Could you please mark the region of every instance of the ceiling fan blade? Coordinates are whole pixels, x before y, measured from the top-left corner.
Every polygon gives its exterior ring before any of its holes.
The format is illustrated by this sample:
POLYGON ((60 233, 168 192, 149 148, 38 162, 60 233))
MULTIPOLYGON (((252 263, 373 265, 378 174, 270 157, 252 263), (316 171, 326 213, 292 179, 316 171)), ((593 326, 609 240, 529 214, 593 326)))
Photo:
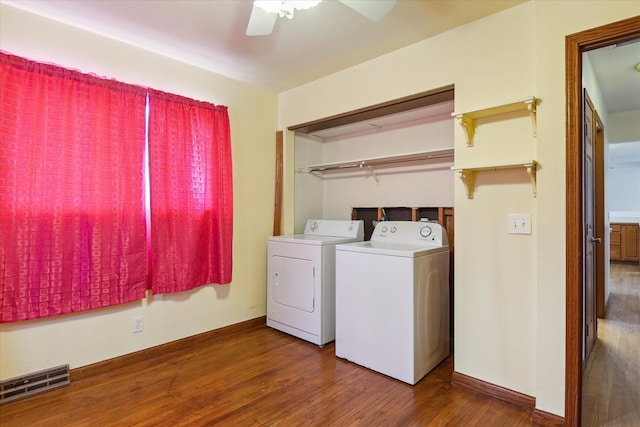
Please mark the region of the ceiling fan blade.
POLYGON ((269 13, 258 7, 254 6, 253 7, 246 31, 246 36, 258 36, 269 35, 272 33, 278 14, 274 13, 269 13))
POLYGON ((380 21, 396 4, 396 0, 378 0, 374 1, 352 0, 340 0, 340 2, 373 21, 376 22, 380 21))

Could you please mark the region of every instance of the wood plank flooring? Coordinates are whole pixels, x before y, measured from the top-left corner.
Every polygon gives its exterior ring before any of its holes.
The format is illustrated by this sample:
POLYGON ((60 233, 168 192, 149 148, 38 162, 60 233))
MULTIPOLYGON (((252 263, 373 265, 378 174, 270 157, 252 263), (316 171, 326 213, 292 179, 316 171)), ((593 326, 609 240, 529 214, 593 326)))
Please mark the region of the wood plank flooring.
POLYGON ((634 264, 611 263, 611 291, 606 312, 606 319, 598 319, 598 340, 588 360, 583 374, 582 426, 606 426, 611 427, 624 426, 635 427, 640 426, 640 265, 634 264))
POLYGON ((321 348, 264 326, 260 326, 238 333, 230 334, 180 350, 74 381, 69 387, 0 406, 0 423, 3 427, 24 426, 299 426, 526 426, 531 425, 531 415, 525 410, 451 384, 452 358, 448 358, 416 385, 412 386, 335 357, 335 348, 333 342, 321 348))

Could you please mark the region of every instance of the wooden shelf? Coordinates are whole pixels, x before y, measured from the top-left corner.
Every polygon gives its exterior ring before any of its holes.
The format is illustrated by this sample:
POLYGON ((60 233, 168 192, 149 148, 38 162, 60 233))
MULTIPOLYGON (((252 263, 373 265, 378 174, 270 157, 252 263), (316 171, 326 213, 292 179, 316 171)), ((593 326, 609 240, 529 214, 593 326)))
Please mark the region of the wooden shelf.
POLYGON ((532 186, 533 197, 536 197, 537 190, 536 175, 538 163, 534 160, 527 160, 527 161, 512 163, 503 163, 484 165, 462 166, 455 166, 451 169, 458 172, 460 179, 464 182, 466 194, 469 199, 473 198, 475 187, 476 173, 482 171, 492 171, 504 169, 524 168, 529 175, 532 186))
POLYGON ((462 113, 452 113, 453 117, 458 120, 465 133, 467 145, 470 147, 474 145, 474 137, 478 119, 495 116, 517 111, 528 110, 532 119, 533 136, 537 136, 537 121, 536 112, 539 99, 533 96, 519 100, 495 106, 462 113))
POLYGON ((367 168, 375 175, 372 167, 383 165, 398 163, 405 163, 415 161, 445 158, 452 158, 454 154, 454 148, 445 148, 441 149, 435 149, 397 155, 376 157, 337 162, 310 165, 305 168, 298 168, 297 171, 304 173, 312 173, 321 174, 325 172, 337 170, 344 170, 356 168, 360 169, 367 168))

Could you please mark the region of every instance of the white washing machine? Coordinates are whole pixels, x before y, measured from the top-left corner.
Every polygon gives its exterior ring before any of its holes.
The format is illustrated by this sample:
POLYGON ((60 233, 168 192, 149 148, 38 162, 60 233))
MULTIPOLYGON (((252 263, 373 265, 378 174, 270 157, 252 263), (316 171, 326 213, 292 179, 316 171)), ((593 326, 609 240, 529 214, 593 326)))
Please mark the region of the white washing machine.
POLYGON ((335 350, 337 356, 410 384, 415 384, 449 355, 449 252, 447 234, 438 223, 402 221, 379 222, 375 228, 370 241, 337 245, 336 250, 336 327, 335 350))
POLYGON ((342 243, 363 241, 364 225, 362 221, 322 220, 307 220, 304 235, 275 236, 268 239, 267 325, 273 328, 290 334, 320 346, 335 340, 335 245, 342 243))

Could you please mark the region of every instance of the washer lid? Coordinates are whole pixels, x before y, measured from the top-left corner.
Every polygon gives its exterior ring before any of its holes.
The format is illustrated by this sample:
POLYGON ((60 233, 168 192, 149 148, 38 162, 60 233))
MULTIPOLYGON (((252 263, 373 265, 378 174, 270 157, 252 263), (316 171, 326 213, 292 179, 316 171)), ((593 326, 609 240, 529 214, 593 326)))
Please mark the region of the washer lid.
POLYGON ((390 256, 409 257, 418 257, 443 252, 448 252, 448 246, 442 246, 436 245, 430 246, 410 244, 404 244, 386 243, 370 241, 364 242, 356 242, 336 245, 336 251, 355 252, 366 254, 373 254, 390 256))

